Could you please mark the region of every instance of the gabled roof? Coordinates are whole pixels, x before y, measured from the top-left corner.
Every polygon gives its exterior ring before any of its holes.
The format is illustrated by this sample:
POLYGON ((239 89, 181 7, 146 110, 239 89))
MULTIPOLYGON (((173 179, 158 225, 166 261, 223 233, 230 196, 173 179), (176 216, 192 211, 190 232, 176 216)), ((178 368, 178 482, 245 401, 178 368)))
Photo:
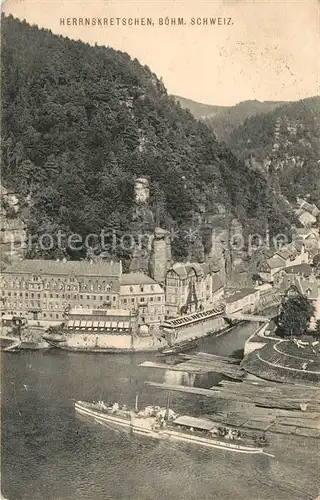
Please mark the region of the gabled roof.
POLYGON ((48 274, 57 275, 92 276, 101 277, 120 277, 121 271, 121 262, 93 262, 91 263, 87 261, 64 261, 42 260, 24 260, 15 262, 4 271, 5 274, 35 274, 44 275, 48 274))
POLYGON ((226 303, 232 303, 242 299, 243 298, 247 296, 257 292, 257 290, 253 288, 245 288, 241 289, 229 289, 227 290, 225 299, 226 303))
POLYGON ((313 271, 310 265, 305 263, 301 263, 303 264, 300 264, 288 267, 284 269, 284 272, 288 274, 294 274, 298 275, 298 274, 302 275, 307 276, 307 277, 311 275, 313 271))
POLYGON ((121 283, 121 285, 152 284, 158 284, 157 282, 150 277, 143 273, 135 272, 131 272, 133 273, 125 273, 121 275, 120 285, 121 283))
POLYGON ((285 265, 285 261, 284 258, 277 254, 274 255, 274 256, 268 259, 267 259, 266 263, 267 265, 270 269, 274 269, 279 267, 283 267, 285 265))
POLYGON ((210 273, 210 268, 209 264, 203 263, 176 263, 167 271, 173 271, 177 273, 181 279, 186 279, 190 271, 192 270, 195 272, 196 276, 205 276, 210 273))
POLYGON ((306 296, 310 299, 312 300, 316 300, 319 298, 320 294, 320 290, 319 283, 315 281, 312 281, 298 277, 296 277, 295 282, 296 285, 300 293, 306 296))
POLYGON ((317 228, 308 228, 302 227, 304 228, 297 228, 295 229, 295 233, 297 236, 301 236, 302 238, 306 238, 310 237, 310 236, 315 238, 319 237, 319 235, 316 229, 317 228))
POLYGON ((278 250, 277 251, 275 255, 279 255, 281 257, 285 259, 287 259, 291 257, 295 257, 302 247, 302 244, 299 242, 292 242, 278 250))

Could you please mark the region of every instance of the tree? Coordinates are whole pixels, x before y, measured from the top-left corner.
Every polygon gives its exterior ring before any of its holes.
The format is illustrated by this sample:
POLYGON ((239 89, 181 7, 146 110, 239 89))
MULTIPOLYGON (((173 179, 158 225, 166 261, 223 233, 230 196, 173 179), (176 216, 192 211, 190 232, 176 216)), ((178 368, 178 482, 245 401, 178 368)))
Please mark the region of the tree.
POLYGON ((312 302, 306 297, 298 292, 296 293, 285 296, 281 306, 281 311, 278 320, 278 325, 283 333, 284 335, 292 337, 299 337, 309 330, 310 321, 315 312, 312 302))

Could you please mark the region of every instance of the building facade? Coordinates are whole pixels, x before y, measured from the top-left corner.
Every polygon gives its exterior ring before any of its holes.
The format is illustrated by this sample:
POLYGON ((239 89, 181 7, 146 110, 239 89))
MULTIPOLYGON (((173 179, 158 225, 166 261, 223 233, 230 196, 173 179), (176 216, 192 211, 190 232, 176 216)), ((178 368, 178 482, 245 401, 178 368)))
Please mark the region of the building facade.
POLYGON ((246 288, 240 290, 234 289, 230 289, 226 291, 225 298, 225 303, 226 305, 225 310, 226 314, 243 313, 251 313, 255 311, 259 303, 260 297, 260 291, 256 289, 250 288, 246 288))
POLYGON ((163 288, 154 280, 148 276, 142 273, 130 273, 126 274, 122 274, 120 284, 120 304, 121 308, 131 311, 137 311, 140 329, 144 325, 149 328, 151 332, 155 329, 158 329, 160 325, 165 320, 165 294, 163 288))
POLYGON ((120 280, 122 272, 121 262, 111 263, 92 263, 81 261, 24 260, 16 262, 2 272, 0 286, 1 292, 2 308, 4 312, 29 319, 45 321, 55 324, 63 321, 68 310, 78 307, 89 308, 106 308, 119 309, 119 302, 120 280))
POLYGON ((192 313, 198 311, 202 311, 210 307, 213 303, 213 275, 208 264, 190 263, 177 263, 170 268, 166 274, 165 284, 166 296, 166 317, 170 318, 192 313))

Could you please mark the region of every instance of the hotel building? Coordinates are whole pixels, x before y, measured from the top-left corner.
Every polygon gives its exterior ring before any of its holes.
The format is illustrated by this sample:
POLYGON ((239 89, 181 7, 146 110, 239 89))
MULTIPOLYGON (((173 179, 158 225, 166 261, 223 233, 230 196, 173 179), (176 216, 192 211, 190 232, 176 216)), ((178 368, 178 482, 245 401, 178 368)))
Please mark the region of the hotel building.
POLYGON ((26 317, 26 319, 47 321, 53 324, 62 322, 65 318, 66 312, 75 307, 92 308, 104 308, 119 309, 119 302, 120 280, 122 272, 121 262, 107 263, 103 262, 95 263, 84 261, 25 260, 16 262, 2 272, 0 283, 2 310, 10 314, 26 317))

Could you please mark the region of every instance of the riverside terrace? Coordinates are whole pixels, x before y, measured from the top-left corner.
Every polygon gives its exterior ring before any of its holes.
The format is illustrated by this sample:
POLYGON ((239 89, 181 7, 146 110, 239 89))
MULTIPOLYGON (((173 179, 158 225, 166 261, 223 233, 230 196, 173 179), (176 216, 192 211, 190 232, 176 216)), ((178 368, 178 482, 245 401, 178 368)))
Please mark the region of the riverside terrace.
POLYGON ((194 313, 181 317, 165 321, 162 326, 162 330, 168 343, 171 344, 184 340, 189 340, 206 336, 210 333, 220 331, 230 326, 227 320, 223 316, 224 307, 221 303, 205 311, 194 313))

